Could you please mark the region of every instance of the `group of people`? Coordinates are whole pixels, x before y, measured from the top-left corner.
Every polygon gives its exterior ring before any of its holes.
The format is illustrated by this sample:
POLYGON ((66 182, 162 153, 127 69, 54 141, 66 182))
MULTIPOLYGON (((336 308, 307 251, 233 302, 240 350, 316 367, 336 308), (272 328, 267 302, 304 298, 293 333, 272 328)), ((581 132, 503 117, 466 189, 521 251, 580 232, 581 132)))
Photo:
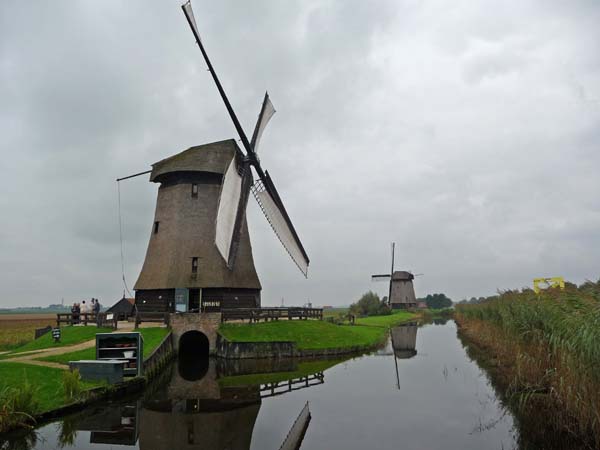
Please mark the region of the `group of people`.
POLYGON ((98 299, 92 298, 90 303, 86 303, 85 299, 82 303, 75 302, 71 308, 73 323, 76 324, 80 323, 80 314, 93 314, 96 316, 96 320, 98 320, 98 315, 101 307, 98 299))

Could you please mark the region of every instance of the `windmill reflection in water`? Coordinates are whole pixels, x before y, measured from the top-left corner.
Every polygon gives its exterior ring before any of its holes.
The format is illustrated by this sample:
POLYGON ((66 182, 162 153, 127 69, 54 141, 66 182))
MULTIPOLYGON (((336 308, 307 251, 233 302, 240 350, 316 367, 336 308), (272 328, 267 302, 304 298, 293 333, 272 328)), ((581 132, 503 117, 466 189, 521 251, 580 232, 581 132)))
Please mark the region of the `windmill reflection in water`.
POLYGON ((402 324, 391 328, 390 333, 391 351, 388 345, 385 348, 376 352, 376 356, 394 356, 394 360, 397 384, 397 388, 400 389, 400 384, 398 366, 398 360, 409 359, 417 355, 416 344, 417 331, 419 327, 418 322, 409 322, 411 323, 402 324))

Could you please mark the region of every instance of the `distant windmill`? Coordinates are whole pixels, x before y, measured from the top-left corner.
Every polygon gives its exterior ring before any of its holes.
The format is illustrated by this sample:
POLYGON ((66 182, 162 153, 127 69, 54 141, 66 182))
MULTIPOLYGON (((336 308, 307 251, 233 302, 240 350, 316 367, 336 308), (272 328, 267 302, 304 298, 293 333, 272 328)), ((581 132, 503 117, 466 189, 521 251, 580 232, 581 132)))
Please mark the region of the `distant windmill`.
POLYGON ((382 274, 372 275, 372 281, 389 281, 389 286, 388 303, 392 309, 398 309, 417 308, 417 303, 412 281, 415 277, 411 272, 405 271, 394 271, 395 253, 395 243, 391 243, 391 271, 387 274, 382 274))
POLYGON ((261 166, 257 153, 260 140, 265 128, 275 111, 267 93, 265 95, 252 138, 248 140, 215 72, 201 41, 189 0, 182 9, 222 99, 240 138, 245 153, 233 139, 192 147, 180 153, 153 164, 152 169, 123 179, 151 172, 150 181, 161 184, 158 193, 154 223, 143 267, 134 288, 136 292, 136 305, 139 311, 213 311, 227 308, 260 306, 260 284, 254 264, 246 219, 247 202, 251 191, 275 233, 298 268, 307 277, 309 259, 270 176, 261 166), (254 182, 251 166, 259 179, 254 182))

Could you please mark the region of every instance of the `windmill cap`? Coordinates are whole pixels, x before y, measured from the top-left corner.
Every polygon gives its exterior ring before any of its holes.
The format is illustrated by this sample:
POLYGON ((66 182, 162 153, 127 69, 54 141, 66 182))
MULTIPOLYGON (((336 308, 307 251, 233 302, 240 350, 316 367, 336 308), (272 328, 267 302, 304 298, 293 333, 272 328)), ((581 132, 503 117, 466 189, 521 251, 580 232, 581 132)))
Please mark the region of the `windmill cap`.
POLYGON ((152 171, 150 177, 150 182, 161 182, 161 175, 177 172, 206 172, 220 174, 225 173, 232 159, 236 154, 243 158, 242 153, 234 139, 227 140, 191 147, 177 154, 157 162, 152 165, 152 171))
POLYGON ((406 271, 395 271, 392 276, 392 280, 402 280, 406 281, 413 280, 415 276, 411 273, 406 271))

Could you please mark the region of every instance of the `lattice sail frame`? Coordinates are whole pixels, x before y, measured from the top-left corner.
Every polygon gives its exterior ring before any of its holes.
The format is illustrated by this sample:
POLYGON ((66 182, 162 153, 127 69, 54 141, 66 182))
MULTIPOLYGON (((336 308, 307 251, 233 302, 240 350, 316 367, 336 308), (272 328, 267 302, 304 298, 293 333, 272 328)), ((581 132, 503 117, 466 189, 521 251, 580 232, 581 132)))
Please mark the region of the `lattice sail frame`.
POLYGON ((262 180, 258 179, 252 186, 251 191, 269 224, 284 247, 294 262, 306 278, 308 274, 308 266, 309 262, 302 249, 296 241, 295 234, 282 213, 276 202, 266 188, 262 180))

